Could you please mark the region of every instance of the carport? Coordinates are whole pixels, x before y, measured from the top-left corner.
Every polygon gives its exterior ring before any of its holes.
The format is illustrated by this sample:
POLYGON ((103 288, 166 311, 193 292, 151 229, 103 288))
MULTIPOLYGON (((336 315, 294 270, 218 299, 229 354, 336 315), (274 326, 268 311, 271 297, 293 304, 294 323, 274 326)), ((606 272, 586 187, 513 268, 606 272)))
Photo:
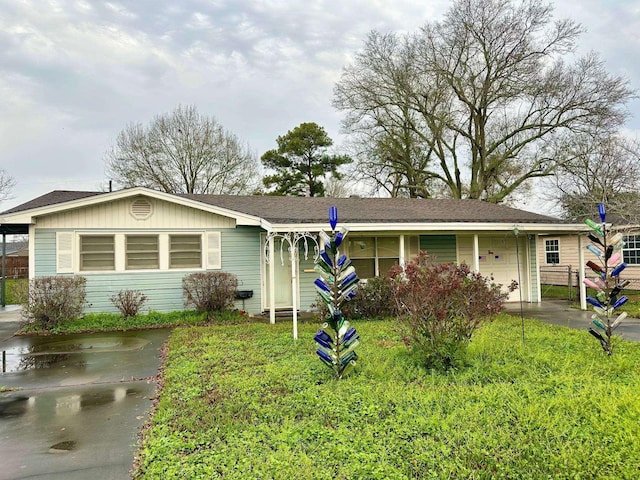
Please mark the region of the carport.
POLYGON ((0 224, 0 232, 2 236, 2 244, 1 248, 2 252, 1 270, 0 289, 0 307, 3 308, 6 306, 6 261, 7 255, 6 248, 8 235, 24 235, 29 233, 29 224, 0 224))

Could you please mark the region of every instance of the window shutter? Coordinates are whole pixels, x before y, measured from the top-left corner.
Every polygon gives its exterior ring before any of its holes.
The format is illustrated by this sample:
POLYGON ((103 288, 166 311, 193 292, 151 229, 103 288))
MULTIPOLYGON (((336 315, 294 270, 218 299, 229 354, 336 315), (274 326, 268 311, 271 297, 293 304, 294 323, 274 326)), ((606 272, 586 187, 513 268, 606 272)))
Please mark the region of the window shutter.
POLYGON ((73 264, 73 256, 74 232, 56 232, 56 273, 74 273, 73 264))
POLYGON ((208 232, 207 235, 207 269, 221 269, 221 236, 220 232, 208 232))

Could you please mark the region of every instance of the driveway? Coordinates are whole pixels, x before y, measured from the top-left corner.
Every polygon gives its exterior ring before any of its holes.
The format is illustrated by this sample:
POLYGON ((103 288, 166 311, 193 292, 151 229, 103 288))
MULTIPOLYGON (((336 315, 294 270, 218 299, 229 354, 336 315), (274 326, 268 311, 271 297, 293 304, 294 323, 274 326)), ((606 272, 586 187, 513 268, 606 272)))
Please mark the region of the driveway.
POLYGON ((0 373, 0 386, 18 389, 0 394, 0 479, 124 479, 129 478, 139 430, 147 417, 155 390, 154 378, 159 366, 159 350, 170 334, 169 329, 101 334, 88 334, 42 337, 8 337, 7 331, 18 326, 19 312, 0 310, 0 350, 5 351, 4 373, 0 373))
MULTIPOLYGON (((590 307, 586 312, 572 307, 569 302, 565 300, 545 299, 540 303, 522 303, 522 312, 525 318, 533 318, 544 322, 587 331, 593 325, 591 317, 594 313, 590 307)), ((640 341, 640 319, 634 318, 627 318, 620 324, 615 333, 625 339, 636 341, 640 341)), ((505 303, 505 311, 512 315, 519 316, 521 313, 521 308, 520 303, 516 302, 505 303)))

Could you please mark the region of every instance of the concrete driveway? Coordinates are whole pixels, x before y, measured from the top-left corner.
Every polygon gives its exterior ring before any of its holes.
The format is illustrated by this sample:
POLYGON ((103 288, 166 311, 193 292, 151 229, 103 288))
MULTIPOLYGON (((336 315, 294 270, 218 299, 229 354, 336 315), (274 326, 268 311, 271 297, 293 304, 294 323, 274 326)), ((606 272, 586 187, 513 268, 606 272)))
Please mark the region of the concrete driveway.
POLYGON ((139 430, 147 417, 155 389, 154 377, 159 367, 159 350, 170 334, 168 329, 130 332, 42 337, 10 337, 19 325, 19 311, 0 311, 0 349, 6 352, 4 372, 0 374, 0 386, 18 389, 11 392, 0 393, 0 479, 124 479, 129 478, 139 430))
MULTIPOLYGON (((546 299, 539 303, 522 303, 522 313, 525 318, 534 318, 549 323, 587 331, 593 325, 591 316, 595 313, 590 309, 584 311, 571 307, 570 303, 565 300, 556 300, 546 299)), ((634 318, 626 318, 615 331, 616 334, 627 340, 640 341, 640 319, 634 318)), ((512 315, 519 316, 521 312, 521 308, 520 303, 514 302, 505 304, 505 311, 512 315)))

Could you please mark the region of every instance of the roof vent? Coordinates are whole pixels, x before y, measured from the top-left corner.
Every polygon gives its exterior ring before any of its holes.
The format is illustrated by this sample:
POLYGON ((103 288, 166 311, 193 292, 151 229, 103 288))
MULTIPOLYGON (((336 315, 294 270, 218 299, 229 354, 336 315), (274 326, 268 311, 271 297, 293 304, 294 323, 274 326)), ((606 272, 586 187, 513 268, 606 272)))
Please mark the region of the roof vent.
POLYGON ((149 218, 153 214, 152 207, 150 202, 143 198, 138 198, 131 204, 130 213, 135 219, 142 220, 149 218))

